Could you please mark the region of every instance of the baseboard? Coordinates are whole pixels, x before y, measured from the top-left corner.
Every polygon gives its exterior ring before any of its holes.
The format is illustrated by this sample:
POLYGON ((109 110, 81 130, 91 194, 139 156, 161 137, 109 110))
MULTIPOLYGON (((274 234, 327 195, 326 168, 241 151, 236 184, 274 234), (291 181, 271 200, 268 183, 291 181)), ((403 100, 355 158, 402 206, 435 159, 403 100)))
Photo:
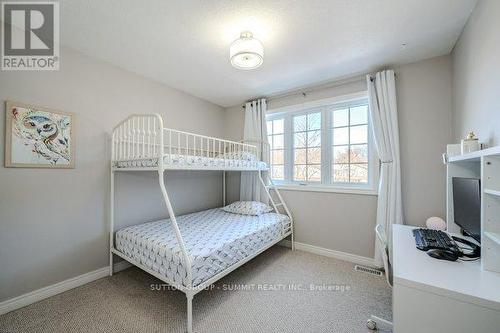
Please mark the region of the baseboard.
MULTIPOLYGON (((34 291, 25 294, 2 302, 0 302, 0 315, 4 314, 42 300, 69 290, 105 277, 109 275, 109 266, 107 266, 97 270, 87 273, 81 275, 34 291)), ((120 261, 114 265, 114 272, 118 272, 127 269, 133 265, 126 261, 120 261)))
MULTIPOLYGON (((328 249, 303 243, 295 242, 295 249, 298 250, 315 254, 338 259, 350 262, 361 265, 372 267, 376 267, 375 260, 372 258, 365 257, 344 252, 335 250, 328 249)), ((284 240, 278 244, 283 245, 281 246, 291 247, 291 241, 287 240, 284 240)))

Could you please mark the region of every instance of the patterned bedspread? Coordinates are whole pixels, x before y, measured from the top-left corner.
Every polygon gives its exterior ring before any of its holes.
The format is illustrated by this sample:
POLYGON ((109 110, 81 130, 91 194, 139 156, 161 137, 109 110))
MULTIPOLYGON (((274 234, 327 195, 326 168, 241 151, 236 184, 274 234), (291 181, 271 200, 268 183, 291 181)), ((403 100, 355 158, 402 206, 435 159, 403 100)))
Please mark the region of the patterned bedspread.
MULTIPOLYGON (((192 259, 192 272, 193 286, 196 286, 232 265, 248 256, 257 252, 283 235, 284 226, 289 225, 290 221, 288 217, 282 214, 268 213, 257 216, 242 215, 225 212, 221 208, 217 208, 177 217, 177 221, 188 252, 192 259)), ((156 272, 179 284, 188 285, 186 270, 183 265, 181 252, 169 219, 127 227, 116 232, 116 248, 127 256, 156 272)))
MULTIPOLYGON (((223 167, 246 168, 267 168, 267 164, 254 158, 240 158, 240 156, 224 155, 217 157, 206 157, 186 155, 166 154, 164 157, 164 164, 179 167, 210 167, 219 168, 223 167)), ((151 158, 147 159, 131 160, 117 161, 115 166, 119 168, 148 167, 158 167, 158 158, 151 158)))

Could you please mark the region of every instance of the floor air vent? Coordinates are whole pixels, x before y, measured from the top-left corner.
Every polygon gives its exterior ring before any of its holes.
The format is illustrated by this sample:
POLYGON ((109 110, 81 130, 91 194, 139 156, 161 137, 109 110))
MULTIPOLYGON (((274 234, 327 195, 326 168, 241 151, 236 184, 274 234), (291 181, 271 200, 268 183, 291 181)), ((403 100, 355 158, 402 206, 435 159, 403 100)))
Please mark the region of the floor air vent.
POLYGON ((355 265, 354 268, 357 272, 358 271, 374 275, 378 276, 382 276, 383 275, 383 271, 377 269, 359 265, 355 265))

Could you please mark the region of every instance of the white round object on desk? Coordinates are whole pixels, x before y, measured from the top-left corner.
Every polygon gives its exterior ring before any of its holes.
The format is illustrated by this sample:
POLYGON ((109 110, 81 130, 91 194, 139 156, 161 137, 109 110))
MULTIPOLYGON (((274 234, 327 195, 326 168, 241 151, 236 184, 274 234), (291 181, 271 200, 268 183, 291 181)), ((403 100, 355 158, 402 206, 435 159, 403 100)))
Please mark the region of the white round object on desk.
POLYGON ((426 224, 427 228, 437 230, 446 230, 446 223, 442 218, 436 217, 431 217, 426 220, 426 224))

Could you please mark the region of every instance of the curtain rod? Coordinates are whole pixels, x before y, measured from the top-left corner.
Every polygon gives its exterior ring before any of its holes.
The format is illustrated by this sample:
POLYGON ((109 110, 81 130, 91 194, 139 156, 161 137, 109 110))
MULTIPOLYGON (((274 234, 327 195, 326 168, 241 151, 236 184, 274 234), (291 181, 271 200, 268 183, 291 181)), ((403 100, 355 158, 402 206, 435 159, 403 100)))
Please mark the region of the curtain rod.
MULTIPOLYGON (((348 79, 337 81, 332 82, 327 84, 315 86, 316 87, 311 87, 307 90, 300 89, 292 92, 272 96, 266 99, 267 102, 279 99, 297 95, 301 95, 305 98, 309 92, 310 93, 316 91, 335 87, 340 86, 347 84, 356 82, 361 81, 367 76, 365 75, 356 76, 348 79)), ((370 79, 373 83, 375 77, 370 75, 370 79)), ((241 106, 244 110, 246 108, 245 103, 241 106)), ((397 77, 396 73, 394 73, 394 77, 397 77)))
POLYGON ((365 80, 366 75, 357 75, 352 77, 324 83, 307 87, 304 87, 272 96, 269 97, 268 100, 269 101, 275 100, 292 96, 297 95, 307 96, 309 93, 330 88, 336 87, 365 80))
MULTIPOLYGON (((273 101, 283 98, 289 97, 297 95, 301 95, 305 97, 310 93, 316 91, 336 87, 355 82, 362 81, 365 77, 365 75, 358 75, 347 79, 341 80, 314 86, 311 86, 307 88, 298 89, 284 93, 275 95, 268 98, 266 98, 266 102, 273 101)), ((247 102, 241 106, 244 109, 247 102)), ((265 97, 260 97, 263 98, 265 97)))
MULTIPOLYGON (((266 101, 271 101, 293 96, 297 95, 301 95, 305 98, 309 93, 317 91, 331 88, 348 84, 364 80, 366 76, 364 75, 358 75, 348 78, 344 79, 309 87, 305 87, 301 89, 298 89, 280 94, 277 94, 266 99, 266 101)), ((242 108, 245 109, 245 105, 243 105, 242 108)))

